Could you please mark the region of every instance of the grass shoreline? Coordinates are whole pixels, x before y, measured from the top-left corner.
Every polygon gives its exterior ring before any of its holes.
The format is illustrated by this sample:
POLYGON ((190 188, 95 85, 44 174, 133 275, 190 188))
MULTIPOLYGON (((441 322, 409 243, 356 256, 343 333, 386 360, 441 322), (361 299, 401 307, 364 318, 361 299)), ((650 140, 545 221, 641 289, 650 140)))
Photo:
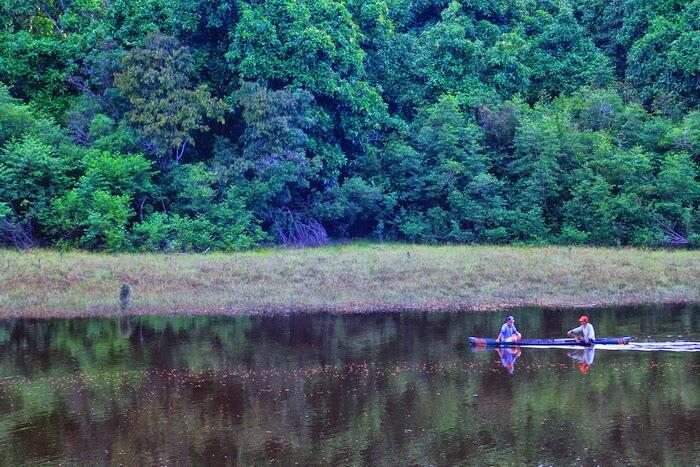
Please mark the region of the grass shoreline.
POLYGON ((700 251, 677 251, 565 247, 435 246, 400 244, 353 244, 314 249, 292 250, 277 249, 225 254, 121 254, 117 255, 75 252, 0 250, 0 318, 106 316, 122 314, 119 308, 119 288, 129 283, 131 292, 126 314, 242 314, 308 312, 350 313, 384 311, 481 311, 526 306, 561 307, 582 307, 663 303, 684 303, 700 301, 700 251))

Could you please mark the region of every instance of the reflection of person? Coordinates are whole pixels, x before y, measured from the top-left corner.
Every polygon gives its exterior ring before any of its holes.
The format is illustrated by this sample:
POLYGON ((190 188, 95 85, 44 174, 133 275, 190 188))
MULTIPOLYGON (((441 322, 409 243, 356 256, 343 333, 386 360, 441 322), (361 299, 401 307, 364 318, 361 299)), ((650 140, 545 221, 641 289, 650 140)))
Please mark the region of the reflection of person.
POLYGON ((568 353, 568 356, 575 360, 579 362, 579 369, 583 374, 587 373, 590 367, 593 363, 595 355, 595 351, 594 347, 590 347, 580 351, 572 352, 568 353))
POLYGON ((567 332, 567 336, 573 336, 578 343, 581 339, 587 344, 595 340, 595 332, 592 324, 589 323, 589 319, 586 315, 579 317, 580 326, 577 327, 567 332), (581 334, 580 338, 577 334, 581 334))
POLYGON ((521 354, 521 349, 517 347, 513 348, 497 348, 496 350, 501 360, 501 364, 505 367, 509 374, 512 374, 514 371, 514 364, 517 359, 521 354))
POLYGON ((517 330, 514 323, 514 316, 507 316, 505 321, 495 342, 518 342, 521 338, 521 334, 517 330))

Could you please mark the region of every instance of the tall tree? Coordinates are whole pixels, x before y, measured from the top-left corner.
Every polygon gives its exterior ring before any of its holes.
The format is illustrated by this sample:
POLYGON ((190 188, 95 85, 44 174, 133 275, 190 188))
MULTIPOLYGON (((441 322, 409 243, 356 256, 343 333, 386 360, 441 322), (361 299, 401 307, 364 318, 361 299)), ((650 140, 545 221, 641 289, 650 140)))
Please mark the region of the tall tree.
POLYGON ((115 86, 128 99, 132 107, 127 115, 131 123, 137 127, 142 135, 145 148, 156 157, 161 167, 166 167, 180 163, 188 146, 195 143, 194 135, 195 131, 205 131, 209 129, 206 118, 213 118, 223 121, 223 113, 227 109, 222 101, 211 96, 205 84, 195 85, 193 81, 195 71, 193 58, 188 48, 180 44, 175 38, 158 33, 146 37, 146 45, 131 50, 124 56, 121 72, 115 75, 115 86))

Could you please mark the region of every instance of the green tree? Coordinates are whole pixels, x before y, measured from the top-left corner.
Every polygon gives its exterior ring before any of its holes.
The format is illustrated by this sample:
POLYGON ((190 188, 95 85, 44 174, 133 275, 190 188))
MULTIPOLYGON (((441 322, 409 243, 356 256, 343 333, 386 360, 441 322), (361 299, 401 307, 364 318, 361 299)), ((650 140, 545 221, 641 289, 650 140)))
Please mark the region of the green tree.
POLYGON ((33 114, 28 106, 22 104, 20 100, 12 98, 7 87, 0 83, 0 145, 13 138, 16 138, 32 130, 36 124, 36 118, 33 114))
POLYGON ((143 218, 145 204, 155 190, 152 180, 151 162, 146 160, 141 154, 125 155, 103 152, 89 151, 82 159, 80 168, 82 172, 73 189, 53 198, 51 207, 45 221, 55 237, 64 245, 71 245, 91 249, 123 250, 129 247, 128 236, 129 221, 138 213, 143 218))
POLYGON ((132 108, 127 114, 129 119, 140 131, 146 147, 157 159, 162 168, 167 167, 171 164, 179 164, 188 146, 195 142, 194 131, 205 131, 209 129, 204 119, 213 117, 222 121, 225 106, 221 101, 211 96, 205 85, 194 86, 192 79, 195 71, 192 57, 187 47, 181 45, 175 38, 157 33, 146 37, 146 46, 133 49, 124 56, 122 72, 115 74, 115 84, 121 93, 128 98, 132 108))
POLYGON ((205 210, 193 215, 183 215, 176 213, 155 212, 133 227, 131 239, 135 247, 143 251, 195 251, 222 250, 227 251, 247 249, 257 246, 267 238, 250 211, 245 204, 245 200, 232 188, 226 193, 221 201, 213 203, 205 210))
POLYGON ((676 241, 687 240, 700 233, 700 189, 699 168, 687 153, 671 153, 663 159, 658 175, 658 179, 656 183, 657 195, 654 212, 660 216, 657 220, 661 228, 676 241))
POLYGON ((559 8, 554 7, 553 11, 538 10, 526 19, 524 27, 527 35, 532 37, 530 47, 531 53, 527 55, 527 65, 532 71, 531 81, 536 84, 530 92, 531 97, 544 93, 551 96, 570 93, 582 86, 587 85, 604 86, 612 80, 613 72, 610 62, 596 47, 577 21, 571 6, 568 2, 561 2, 559 8))
MULTIPOLYGON (((243 3, 240 19, 233 34, 233 40, 227 56, 233 69, 244 80, 258 82, 271 90, 300 89, 310 92, 319 108, 315 112, 318 116, 313 138, 320 149, 340 147, 344 154, 361 154, 372 142, 386 117, 386 106, 377 88, 366 80, 364 74, 365 53, 360 46, 362 38, 345 4, 328 0, 318 1, 301 0, 291 2, 276 0, 255 4, 243 3)), ((336 151, 332 150, 320 157, 332 156, 336 151)))
POLYGON ((658 100, 669 99, 679 105, 696 106, 700 102, 696 90, 700 82, 700 30, 700 23, 697 18, 700 14, 700 2, 696 0, 686 4, 681 14, 655 17, 651 20, 648 31, 630 47, 626 71, 630 81, 639 91, 640 95, 648 104, 654 99, 658 100))
POLYGON ((5 240, 24 247, 35 246, 49 239, 44 227, 44 221, 50 217, 50 208, 51 200, 71 187, 69 175, 70 165, 56 154, 56 150, 33 136, 25 136, 6 145, 0 153, 0 202, 5 204, 5 240))
POLYGON ((547 225, 557 219, 562 194, 564 190, 562 165, 567 163, 567 153, 564 148, 568 122, 567 115, 558 114, 550 115, 543 108, 541 113, 537 112, 529 118, 522 119, 514 139, 514 155, 507 167, 508 176, 513 179, 515 191, 511 192, 514 207, 521 211, 523 216, 529 218, 527 229, 534 228, 533 221, 537 227, 531 232, 521 229, 525 238, 541 238, 549 229, 547 225))

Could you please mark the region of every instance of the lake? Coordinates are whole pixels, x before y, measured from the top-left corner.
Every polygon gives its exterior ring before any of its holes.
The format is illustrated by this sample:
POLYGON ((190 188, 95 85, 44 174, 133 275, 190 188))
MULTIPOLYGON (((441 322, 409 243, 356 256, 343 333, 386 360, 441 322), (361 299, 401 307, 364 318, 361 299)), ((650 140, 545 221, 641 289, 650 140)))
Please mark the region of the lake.
POLYGON ((506 313, 394 313, 355 315, 199 316, 0 321, 0 461, 3 465, 68 463, 136 465, 206 463, 236 465, 264 464, 295 465, 324 464, 342 465, 555 464, 579 465, 644 464, 693 465, 700 463, 700 305, 574 310, 519 309, 506 313), (569 348, 524 348, 519 351, 473 350, 466 342, 468 335, 495 337, 505 315, 513 313, 524 338, 563 337, 582 313, 589 315, 599 337, 634 336, 635 342, 628 346, 598 346, 593 350, 569 348))

